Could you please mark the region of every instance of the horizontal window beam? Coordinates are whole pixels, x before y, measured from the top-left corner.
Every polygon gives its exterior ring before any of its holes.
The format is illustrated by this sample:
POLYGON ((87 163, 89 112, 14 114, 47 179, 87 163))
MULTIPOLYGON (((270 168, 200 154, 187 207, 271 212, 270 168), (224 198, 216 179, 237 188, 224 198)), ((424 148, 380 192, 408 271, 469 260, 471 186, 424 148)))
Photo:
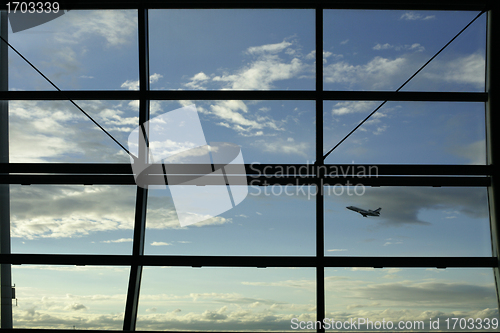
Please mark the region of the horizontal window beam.
POLYGON ((134 91, 111 91, 16 91, 0 92, 0 100, 136 100, 140 99, 159 100, 224 100, 228 99, 235 100, 345 100, 414 101, 487 102, 487 94, 480 92, 401 92, 379 91, 326 91, 322 92, 310 91, 295 91, 291 90, 283 91, 229 91, 225 90, 205 91, 174 90, 134 91))
MULTIPOLYGON (((312 186, 319 183, 320 179, 313 176, 309 177, 295 176, 282 177, 272 176, 226 176, 220 175, 202 176, 178 176, 149 175, 142 178, 140 183, 144 185, 182 185, 205 186, 219 185, 262 186, 312 186)), ((323 186, 353 186, 360 184, 367 186, 418 186, 447 187, 451 186, 464 187, 482 187, 491 185, 491 177, 471 177, 463 176, 451 177, 399 176, 356 177, 349 176, 343 177, 323 177, 323 186)), ((130 175, 0 175, 0 184, 42 185, 136 185, 134 176, 130 175)))
POLYGON ((91 0, 77 0, 79 1, 60 0, 62 9, 110 9, 114 8, 129 9, 137 8, 142 6, 146 8, 184 8, 188 9, 199 8, 307 8, 314 8, 353 9, 394 9, 417 10, 480 10, 487 4, 493 5, 491 0, 480 0, 476 1, 466 0, 437 0, 433 1, 429 0, 422 0, 418 1, 410 0, 376 0, 372 1, 362 0, 331 0, 327 1, 313 0, 309 1, 303 0, 271 0, 267 1, 259 0, 242 0, 238 1, 230 0, 205 1, 193 0, 172 0, 168 1, 160 0, 109 0, 105 1, 91 0))
POLYGON ((313 267, 321 266, 330 267, 372 267, 376 268, 391 267, 413 267, 464 268, 497 267, 499 262, 497 258, 491 257, 358 257, 341 256, 318 258, 311 256, 213 256, 145 255, 141 256, 123 255, 90 255, 60 254, 0 254, 0 263, 18 265, 22 264, 39 265, 89 265, 112 266, 128 266, 132 265, 153 266, 230 267, 313 267))
MULTIPOLYGON (((462 175, 479 176, 492 176, 495 170, 492 165, 466 165, 410 164, 327 164, 319 167, 312 164, 269 164, 253 163, 244 165, 246 175, 264 175, 277 176, 296 175, 300 176, 317 174, 321 172, 327 175, 336 175, 340 176, 364 173, 372 176, 395 175, 439 175, 458 176, 462 175)), ((133 175, 131 164, 125 163, 0 163, 0 174, 41 174, 45 173, 56 174, 94 174, 133 175)), ((206 167, 194 164, 168 164, 168 169, 173 174, 203 174, 206 167)), ((238 164, 224 165, 226 174, 239 174, 242 166, 238 164)), ((214 168, 218 169, 220 166, 216 164, 214 168)))

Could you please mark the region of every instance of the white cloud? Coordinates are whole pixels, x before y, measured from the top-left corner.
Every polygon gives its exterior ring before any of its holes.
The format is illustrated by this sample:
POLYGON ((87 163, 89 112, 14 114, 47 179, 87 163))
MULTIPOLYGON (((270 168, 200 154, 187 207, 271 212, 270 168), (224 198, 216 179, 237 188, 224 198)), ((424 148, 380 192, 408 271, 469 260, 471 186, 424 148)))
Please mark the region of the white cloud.
POLYGON ((325 74, 325 83, 354 83, 356 72, 358 67, 349 64, 346 62, 342 61, 327 66, 324 70, 325 74))
POLYGON ((404 48, 410 50, 414 50, 418 52, 422 52, 426 49, 418 43, 415 43, 410 45, 405 45, 404 48))
MULTIPOLYGON (((251 331, 264 330, 283 331, 289 329, 292 317, 302 321, 315 321, 316 313, 314 299, 316 284, 314 279, 256 280, 251 277, 242 281, 243 290, 251 290, 252 295, 229 292, 200 291, 187 294, 167 294, 143 290, 141 294, 141 305, 146 311, 138 315, 138 330, 200 330, 229 331, 246 330, 251 331), (292 299, 285 295, 295 295, 292 299)), ((372 321, 422 320, 426 322, 440 318, 441 322, 448 317, 467 318, 498 318, 498 312, 495 297, 495 287, 493 283, 486 283, 463 281, 458 282, 441 279, 418 280, 398 277, 403 269, 354 269, 356 275, 337 273, 324 279, 328 299, 335 298, 336 302, 328 305, 326 317, 341 321, 351 318, 368 318, 372 321), (377 273, 401 280, 389 283, 373 278, 377 273)), ((119 329, 123 321, 123 312, 114 310, 125 303, 125 294, 91 294, 85 295, 42 293, 24 287, 22 303, 13 309, 16 322, 23 327, 63 328, 72 327, 76 323, 76 329, 119 329), (93 309, 106 307, 106 311, 93 309)))
POLYGON ((272 88, 275 81, 286 80, 295 77, 304 70, 304 66, 299 58, 293 58, 289 63, 282 60, 277 55, 271 54, 265 54, 260 57, 249 65, 237 71, 233 74, 225 74, 213 77, 213 81, 224 83, 223 89, 246 90, 267 90, 272 88))
POLYGON ((420 20, 428 20, 435 19, 435 15, 422 15, 422 14, 411 11, 409 12, 407 12, 401 15, 400 20, 407 20, 411 21, 420 20))
POLYGON ((206 89, 202 84, 206 83, 211 78, 202 72, 200 72, 189 79, 191 81, 183 85, 186 87, 192 89, 204 90, 206 89))
POLYGON ((53 186, 49 187, 37 186, 24 187, 20 186, 11 188, 12 237, 19 237, 31 239, 42 238, 59 238, 89 235, 96 232, 132 229, 134 216, 134 191, 132 186, 128 187, 94 186, 90 187, 82 186, 53 186))
POLYGON ((217 124, 234 130, 245 136, 258 136, 263 135, 262 129, 267 128, 278 130, 280 129, 280 124, 268 116, 262 116, 254 113, 250 114, 247 106, 243 101, 237 100, 229 100, 225 101, 218 101, 210 105, 209 109, 211 110, 208 113, 224 121, 217 124))
POLYGON ((257 54, 274 53, 278 53, 284 50, 293 44, 291 42, 283 41, 284 42, 273 44, 268 44, 259 46, 249 47, 247 50, 248 53, 253 55, 257 54))
MULTIPOLYGON (((333 122, 339 122, 342 116, 350 114, 358 113, 362 113, 364 117, 367 116, 379 106, 382 103, 378 101, 346 101, 342 102, 337 102, 333 107, 331 113, 333 117, 333 122)), ((371 118, 365 122, 360 128, 359 126, 359 131, 368 131, 370 127, 368 126, 375 126, 375 130, 371 131, 375 135, 379 135, 383 133, 389 126, 381 123, 381 118, 387 117, 387 112, 391 111, 386 107, 383 111, 379 110, 371 116, 371 118)), ((351 124, 353 127, 358 124, 351 124)))
POLYGON ((375 50, 381 50, 390 49, 394 48, 394 46, 390 44, 386 43, 387 44, 377 44, 372 48, 375 50))
MULTIPOLYGON (((139 90, 139 80, 126 80, 125 82, 121 84, 121 88, 126 88, 129 90, 139 90)), ((150 75, 150 84, 152 84, 158 82, 160 78, 163 78, 163 75, 157 73, 153 73, 155 74, 150 75)))
MULTIPOLYGON (((327 58, 333 57, 334 59, 338 60, 344 57, 340 54, 334 54, 331 52, 327 51, 323 51, 323 63, 327 64, 327 58)), ((315 60, 316 55, 316 51, 314 50, 305 56, 305 59, 310 60, 315 60)))
POLYGON ((149 245, 154 246, 169 246, 173 244, 165 242, 160 242, 154 241, 156 242, 153 242, 149 245))
MULTIPOLYGON (((35 163, 46 162, 46 159, 57 158, 63 154, 68 154, 77 150, 78 152, 76 143, 67 142, 64 138, 51 137, 36 133, 23 135, 17 135, 17 133, 13 133, 10 138, 15 138, 15 140, 11 139, 10 154, 10 162, 27 163, 35 163)), ((16 130, 15 125, 11 125, 11 129, 16 130)))
POLYGON ((278 287, 306 289, 313 289, 315 286, 315 281, 311 280, 304 279, 302 280, 285 280, 273 282, 257 282, 243 281, 242 284, 244 285, 257 286, 278 287))
MULTIPOLYGON (((353 65, 344 60, 325 66, 325 83, 344 85, 351 87, 355 86, 361 89, 396 89, 418 69, 424 63, 423 54, 424 47, 417 43, 409 45, 397 46, 386 44, 378 44, 374 47, 379 50, 393 48, 397 50, 415 51, 393 59, 377 56, 365 64, 353 65)), ((449 59, 434 59, 418 76, 438 83, 443 82, 455 84, 467 84, 479 89, 484 89, 484 76, 485 60, 483 55, 479 53, 468 54, 449 59)))
MULTIPOLYGON (((375 135, 379 135, 383 133, 389 126, 387 125, 380 125, 382 126, 378 126, 374 132, 373 130, 373 134, 375 135)), ((369 122, 368 121, 366 122, 365 123, 365 124, 369 122)))
POLYGON ((137 80, 126 80, 125 82, 121 84, 121 88, 126 88, 129 90, 139 90, 139 81, 137 80))
POLYGON ((289 138, 286 140, 280 138, 273 141, 268 139, 264 140, 256 140, 252 145, 259 148, 266 152, 270 153, 287 154, 297 155, 306 157, 310 155, 310 147, 308 143, 304 142, 295 142, 294 138, 289 138))
POLYGON ((301 62, 301 56, 293 42, 283 41, 284 42, 273 44, 267 44, 248 48, 245 53, 253 57, 245 66, 233 71, 227 71, 222 74, 212 74, 208 75, 203 72, 200 72, 190 78, 184 86, 191 89, 200 89, 202 90, 210 88, 214 89, 257 90, 265 90, 274 88, 274 82, 290 79, 296 77, 309 67, 301 62), (283 53, 285 57, 292 60, 284 60, 279 56, 283 53))
POLYGON ((392 238, 388 238, 384 244, 382 245, 385 246, 392 245, 403 244, 403 242, 399 240, 393 240, 392 238))
POLYGON ((201 72, 197 74, 191 78, 191 80, 202 81, 208 80, 209 78, 205 73, 201 72))
MULTIPOLYGON (((16 237, 28 239, 51 238, 67 238, 88 236, 100 232, 132 230, 134 221, 135 193, 135 186, 66 186, 11 186, 11 211, 12 237, 16 237)), ((171 199, 167 197, 150 197, 148 211, 148 222, 147 227, 152 229, 181 228, 174 208, 171 199)), ((195 227, 231 223, 233 220, 217 216, 196 224, 195 227)), ((101 241, 103 243, 118 243, 131 242, 132 238, 121 238, 121 239, 101 241)))
MULTIPOLYGON (((67 101, 12 101, 9 106, 10 114, 10 135, 11 139, 10 162, 26 162, 69 161, 74 162, 83 160, 88 161, 124 162, 128 160, 119 147, 78 110, 67 101)), ((132 122, 137 120, 135 113, 131 118, 129 111, 123 111, 120 103, 103 101, 77 101, 82 108, 109 131, 118 140, 124 142, 124 132, 132 130, 132 122), (107 117, 112 113, 113 117, 107 117)))
MULTIPOLYGON (((280 43, 261 45, 248 48, 245 53, 254 57, 248 63, 241 68, 231 71, 227 71, 222 74, 208 74, 201 71, 189 78, 188 82, 183 84, 185 88, 202 90, 211 89, 220 89, 253 90, 272 89, 277 81, 296 78, 310 66, 302 63, 301 59, 302 55, 298 52, 294 42, 285 41, 280 43), (284 56, 290 60, 284 60, 279 56, 284 56)), ((197 107, 200 113, 216 117, 219 121, 215 123, 221 126, 232 129, 242 136, 250 137, 270 135, 264 129, 279 131, 285 121, 278 122, 261 112, 249 113, 245 102, 232 100, 228 101, 215 101, 208 108, 197 107)), ((325 57, 334 56, 329 52, 325 52, 325 57)))
MULTIPOLYGON (((65 101, 35 101, 28 103, 24 101, 16 102, 17 109, 11 118, 13 141, 23 147, 10 156, 18 160, 35 159, 42 161, 87 161, 126 162, 128 158, 118 145, 114 142, 85 116, 71 104, 65 101), (32 142, 31 147, 48 143, 47 147, 32 152, 28 140, 32 142), (49 143, 63 140, 67 145, 60 147, 54 147, 49 143), (53 147, 51 150, 47 151, 48 147, 53 147)), ((120 142, 125 142, 127 133, 131 131, 137 121, 137 114, 132 111, 124 111, 122 102, 94 101, 78 101, 79 105, 95 120, 99 123, 120 142)))
POLYGON ((77 302, 82 299, 73 295, 68 295, 64 297, 49 295, 28 295, 23 292, 23 298, 18 307, 13 307, 13 316, 16 324, 23 327, 36 328, 45 328, 66 329, 75 327, 75 329, 95 328, 117 330, 121 328, 123 324, 123 313, 114 310, 125 302, 125 295, 120 295, 119 299, 92 301, 89 297, 84 302, 91 302, 99 307, 112 308, 112 310, 101 312, 94 310, 88 304, 77 302))
POLYGON ((65 310, 72 311, 78 311, 87 310, 87 307, 84 305, 80 303, 74 303, 72 304, 71 304, 66 307, 65 306, 65 310))
POLYGON ((422 52, 426 49, 418 43, 402 45, 392 45, 388 43, 382 44, 378 43, 372 48, 375 50, 384 50, 393 49, 397 51, 409 51, 422 52))
POLYGON ((352 65, 344 61, 333 63, 325 67, 325 82, 328 83, 346 84, 351 86, 355 84, 362 84, 373 89, 381 89, 392 86, 394 81, 402 80, 406 72, 410 71, 411 67, 407 58, 403 57, 392 59, 385 58, 377 56, 373 59, 364 65, 352 65))
POLYGON ((131 238, 119 238, 121 239, 111 240, 102 241, 102 243, 122 243, 133 242, 133 239, 131 238))
POLYGON ((447 61, 437 59, 431 62, 427 70, 422 75, 426 78, 436 81, 443 81, 448 83, 467 84, 471 85, 479 89, 483 89, 485 82, 485 60, 483 55, 479 53, 473 53, 475 54, 461 56, 447 61))
POLYGON ((71 11, 59 19, 55 23, 61 27, 55 37, 61 42, 72 44, 80 43, 83 39, 99 37, 104 38, 108 46, 114 47, 133 42, 137 35, 137 16, 133 10, 96 10, 92 11, 71 11))
POLYGON ((366 116, 377 107, 381 102, 373 101, 344 101, 335 103, 333 107, 331 112, 333 116, 340 116, 348 114, 357 113, 366 113, 366 116))
POLYGON ((158 82, 159 79, 164 77, 163 76, 163 75, 157 73, 153 73, 155 74, 150 75, 150 83, 152 84, 158 82))
POLYGON ((173 164, 173 159, 177 158, 179 161, 185 160, 186 157, 191 156, 202 156, 208 154, 208 148, 203 146, 197 147, 195 142, 190 141, 186 141, 182 142, 167 139, 163 141, 150 141, 149 146, 154 158, 157 157, 162 159, 166 157, 170 157, 169 162, 173 164))
POLYGON ((263 127, 263 125, 254 120, 252 120, 245 118, 244 114, 248 112, 247 106, 243 101, 235 100, 230 100, 228 101, 222 101, 215 104, 210 105, 211 113, 226 121, 240 126, 240 128, 245 127, 255 129, 259 129, 263 127))
POLYGON ((379 57, 375 57, 374 59, 361 68, 369 75, 373 75, 381 79, 385 76, 390 76, 400 72, 401 67, 405 66, 407 60, 403 58, 390 59, 379 57))

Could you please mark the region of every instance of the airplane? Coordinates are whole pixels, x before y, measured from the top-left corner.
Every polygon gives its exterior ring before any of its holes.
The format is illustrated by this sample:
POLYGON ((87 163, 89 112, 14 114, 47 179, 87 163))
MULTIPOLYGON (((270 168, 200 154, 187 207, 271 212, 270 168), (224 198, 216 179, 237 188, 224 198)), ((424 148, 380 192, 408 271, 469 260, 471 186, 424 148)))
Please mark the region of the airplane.
POLYGON ((381 207, 375 210, 366 210, 362 209, 352 206, 348 206, 345 208, 359 213, 364 216, 362 217, 373 216, 377 217, 380 216, 381 207))

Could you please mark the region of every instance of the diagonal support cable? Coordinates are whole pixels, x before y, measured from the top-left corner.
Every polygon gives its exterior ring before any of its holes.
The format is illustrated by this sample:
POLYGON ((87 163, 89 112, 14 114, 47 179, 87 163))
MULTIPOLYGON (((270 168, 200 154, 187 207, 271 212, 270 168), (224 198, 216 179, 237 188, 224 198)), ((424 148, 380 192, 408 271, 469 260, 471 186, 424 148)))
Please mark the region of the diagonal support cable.
MULTIPOLYGON (((407 84, 419 73, 433 60, 445 49, 457 38, 471 25, 481 16, 487 11, 483 10, 447 43, 423 65, 394 92, 398 92, 407 84)), ((323 161, 341 144, 352 134, 370 118, 374 114, 388 102, 388 100, 385 100, 373 111, 364 119, 352 130, 340 141, 330 150, 323 156, 323 161)))
MULTIPOLYGON (((79 110, 98 127, 109 137, 118 145, 130 156, 135 160, 138 158, 134 155, 127 149, 117 140, 108 132, 95 120, 77 104, 77 103, 70 99, 67 99, 79 110)), ((28 64, 37 72, 58 91, 61 92, 63 91, 56 85, 45 75, 34 65, 26 58, 15 48, 7 41, 2 37, 0 36, 1 40, 4 42, 17 54, 28 64)))

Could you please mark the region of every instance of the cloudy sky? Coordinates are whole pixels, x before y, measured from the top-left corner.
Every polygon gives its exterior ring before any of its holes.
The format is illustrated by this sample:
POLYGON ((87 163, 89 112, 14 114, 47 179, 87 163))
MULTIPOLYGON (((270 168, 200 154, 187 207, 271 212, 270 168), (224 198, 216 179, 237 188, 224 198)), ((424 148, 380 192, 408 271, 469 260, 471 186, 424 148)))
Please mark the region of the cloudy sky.
MULTIPOLYGON (((150 84, 154 90, 311 90, 315 89, 314 10, 155 10, 150 12, 150 84)), ((332 187, 325 197, 325 255, 390 256, 491 256, 487 194, 485 188, 365 187, 349 188, 332 187), (380 218, 366 218, 344 208, 350 205, 371 209, 382 208, 380 218)), ((138 329, 287 330, 293 318, 312 320, 316 317, 315 270, 290 268, 244 269, 145 267, 139 308, 138 329)), ((250 187, 248 197, 235 208, 213 218, 188 227, 180 227, 170 190, 150 190, 148 201, 145 254, 235 255, 315 255, 315 189, 307 187, 250 187)), ((471 12, 324 11, 324 89, 329 90, 394 90, 478 14, 471 12)), ((374 320, 425 320, 450 317, 498 317, 493 275, 491 269, 377 269, 335 268, 325 270, 327 317, 340 319, 365 317, 374 320)), ((12 253, 78 253, 131 254, 136 187, 132 186, 12 186, 11 191, 12 253)), ((10 36, 8 41, 63 90, 138 90, 137 20, 135 11, 72 11, 48 23, 10 36)), ((475 103, 419 102, 389 102, 326 159, 326 163, 364 163, 485 164, 484 104, 475 103)), ((13 266, 18 306, 14 307, 14 327, 93 328, 121 329, 129 271, 127 267, 62 267, 13 266)), ((313 163, 315 158, 315 104, 311 101, 151 101, 152 118, 195 103, 207 142, 231 142, 240 146, 245 163, 313 163)), ((11 101, 9 107, 10 162, 97 162, 130 163, 127 154, 67 101, 11 101)), ((485 23, 484 15, 405 87, 404 91, 484 91, 485 23)), ((124 146, 138 122, 138 101, 75 101, 124 146)), ((325 101, 324 106, 324 147, 327 152, 380 103, 372 101, 325 101)), ((51 86, 13 52, 9 53, 10 90, 54 90, 51 86)))

